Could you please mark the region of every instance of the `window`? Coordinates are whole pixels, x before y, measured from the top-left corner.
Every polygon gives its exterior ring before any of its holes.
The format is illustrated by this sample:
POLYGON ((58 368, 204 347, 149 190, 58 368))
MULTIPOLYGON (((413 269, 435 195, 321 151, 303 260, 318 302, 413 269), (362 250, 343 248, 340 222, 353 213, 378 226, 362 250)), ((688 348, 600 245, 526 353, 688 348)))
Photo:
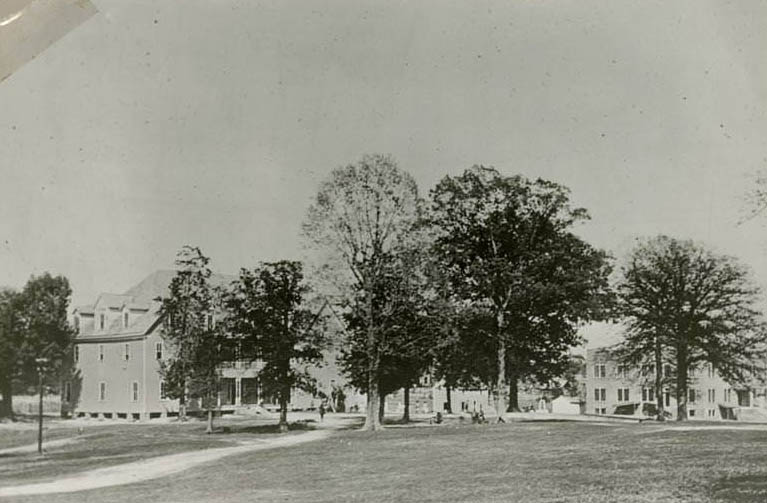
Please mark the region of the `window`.
POLYGON ((159 395, 161 400, 166 400, 167 398, 167 394, 166 383, 164 380, 160 380, 159 385, 159 395))
POLYGON ((606 366, 603 364, 598 364, 594 365, 594 377, 597 378, 605 378, 606 376, 606 366))
POLYGON ((655 401, 655 392, 654 388, 643 388, 642 391, 642 401, 645 402, 649 402, 654 403, 655 401))
POLYGON ((74 326, 75 332, 79 334, 80 332, 80 319, 79 315, 75 315, 74 320, 74 326))
POLYGON ((672 370, 671 366, 667 364, 667 365, 664 366, 664 376, 667 377, 671 377, 672 375, 672 370))
POLYGON ((629 388, 619 388, 618 391, 618 402, 628 402, 629 400, 629 388))
POLYGON ((707 366, 708 373, 708 377, 712 379, 715 375, 715 370, 713 364, 710 364, 710 362, 707 366))
POLYGON ((653 364, 647 364, 649 365, 644 365, 642 368, 642 373, 644 376, 653 375, 655 374, 655 365, 653 364))
POLYGON ((129 312, 127 311, 125 311, 123 317, 123 322, 124 328, 127 328, 129 324, 129 312))
POLYGON ((104 315, 103 313, 99 315, 99 324, 100 330, 104 330, 105 326, 105 313, 104 315))
POLYGON ((707 409, 707 416, 710 418, 715 418, 716 416, 716 410, 714 409, 707 409))
POLYGON ((695 415, 695 411, 696 413, 695 409, 690 409, 688 412, 689 417, 694 417, 695 415))
POLYGON ((98 352, 99 350, 98 357, 99 362, 103 362, 104 360, 104 346, 100 344, 98 347, 98 352))
POLYGON ((617 368, 617 373, 618 377, 625 379, 629 378, 629 370, 628 366, 624 365, 618 365, 617 368))
POLYGON ((716 401, 715 394, 716 389, 709 389, 708 392, 708 402, 711 403, 715 402, 716 401))
POLYGON ((125 361, 131 360, 130 359, 130 344, 128 343, 126 343, 124 347, 124 357, 125 361))
POLYGON ((136 380, 131 383, 131 401, 136 402, 138 401, 139 397, 139 384, 136 380))
POLYGON ((724 401, 729 403, 731 400, 731 391, 733 391, 729 388, 726 388, 724 391, 724 401))
POLYGON ((163 357, 163 343, 161 342, 156 342, 155 345, 156 360, 161 360, 163 357))
POLYGON ((76 345, 74 347, 74 362, 77 363, 79 362, 79 347, 80 346, 76 345))
POLYGON ((70 402, 71 400, 71 383, 70 381, 66 381, 64 387, 64 394, 63 398, 65 402, 70 402))
POLYGON ((665 402, 665 406, 668 407, 670 406, 670 394, 669 392, 665 392, 664 394, 665 402))
POLYGON ((602 408, 600 413, 602 414, 600 415, 606 415, 606 408, 602 408))
POLYGON ((206 329, 208 330, 212 330, 214 326, 214 318, 212 314, 207 314, 206 317, 206 329))
POLYGON ((695 389, 690 389, 689 392, 689 400, 688 398, 689 403, 695 403, 696 401, 696 399, 697 393, 695 389))
POLYGON ((606 401, 606 389, 604 388, 596 388, 595 387, 594 392, 595 401, 599 402, 603 402, 606 401))
POLYGON ((99 382, 99 392, 98 396, 99 401, 105 401, 106 399, 106 383, 104 382, 99 382))

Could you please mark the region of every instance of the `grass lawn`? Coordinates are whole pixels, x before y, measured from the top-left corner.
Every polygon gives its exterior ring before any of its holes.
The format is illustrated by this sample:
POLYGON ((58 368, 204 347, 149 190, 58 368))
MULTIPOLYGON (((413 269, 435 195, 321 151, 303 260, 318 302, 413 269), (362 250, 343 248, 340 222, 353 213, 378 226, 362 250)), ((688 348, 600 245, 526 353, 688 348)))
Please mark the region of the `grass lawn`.
MULTIPOLYGON (((672 425, 642 424, 601 425, 585 423, 541 422, 498 425, 471 425, 392 429, 374 434, 355 431, 340 431, 327 439, 286 448, 248 453, 218 460, 210 465, 196 467, 172 477, 123 486, 78 493, 45 496, 45 501, 60 502, 107 501, 114 502, 143 501, 228 502, 367 502, 371 501, 482 502, 701 502, 714 501, 767 502, 767 431, 702 429, 690 432, 672 425)), ((170 431, 158 430, 155 442, 173 442, 170 431)), ((144 450, 152 445, 151 438, 140 444, 144 450)), ((13 501, 38 501, 38 496, 13 501)), ((133 427, 131 433, 150 431, 133 427)))
MULTIPOLYGON (((275 426, 262 420, 244 419, 233 419, 217 420, 217 434, 205 435, 205 422, 193 420, 182 423, 136 424, 124 423, 94 423, 85 425, 81 434, 76 427, 55 424, 45 432, 45 440, 72 439, 71 443, 48 448, 45 456, 41 458, 34 452, 0 454, 0 487, 50 480, 91 469, 126 463, 157 456, 201 449, 231 446, 242 440, 251 440, 258 437, 278 433, 275 426)), ((37 430, 0 430, 0 448, 13 447, 35 443, 37 439, 37 430)))

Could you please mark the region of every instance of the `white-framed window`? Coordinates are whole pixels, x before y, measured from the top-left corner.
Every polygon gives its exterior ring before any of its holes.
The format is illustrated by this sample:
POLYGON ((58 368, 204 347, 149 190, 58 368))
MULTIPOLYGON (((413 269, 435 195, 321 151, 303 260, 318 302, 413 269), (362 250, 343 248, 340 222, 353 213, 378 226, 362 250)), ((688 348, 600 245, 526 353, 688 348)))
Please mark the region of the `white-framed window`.
POLYGON ((664 393, 664 400, 665 406, 669 407, 670 405, 670 392, 666 391, 664 393))
POLYGON ((724 401, 728 403, 731 401, 731 388, 726 388, 724 391, 724 401))
POLYGON ((595 364, 594 367, 594 377, 597 378, 605 378, 606 376, 606 365, 604 364, 595 364))
POLYGON ((123 315, 123 322, 124 328, 127 328, 129 324, 129 312, 127 311, 125 311, 123 315))
POLYGON ((106 387, 106 382, 102 381, 100 383, 99 381, 98 396, 98 400, 101 401, 105 401, 106 399, 107 388, 106 387))
POLYGON ((714 364, 709 363, 708 365, 707 363, 708 376, 709 378, 713 378, 715 375, 715 369, 713 365, 714 364))
POLYGON ((696 411, 695 409, 689 409, 688 414, 689 417, 695 417, 696 411))
POLYGON ((594 391, 594 398, 596 402, 605 402, 606 400, 606 389, 604 388, 595 388, 594 391))
POLYGON ((716 400, 716 390, 714 389, 709 389, 708 392, 708 402, 710 403, 714 403, 716 400))
POLYGON ((689 396, 688 401, 690 403, 695 403, 697 398, 698 394, 696 389, 690 389, 688 393, 689 396))
POLYGON ((155 349, 156 359, 158 360, 162 360, 163 356, 163 342, 160 341, 155 343, 155 349))
POLYGON ((654 388, 650 387, 646 387, 642 389, 642 401, 645 402, 649 402, 654 403, 655 401, 655 392, 654 388))
POLYGON ((98 360, 99 362, 103 362, 105 358, 104 350, 104 346, 103 344, 99 344, 98 347, 98 360))
POLYGON ((79 349, 79 345, 75 344, 73 350, 73 354, 74 362, 77 363, 79 362, 79 353, 80 353, 79 349))
POLYGON ((707 409, 707 414, 708 418, 715 418, 716 416, 716 409, 707 409))
POLYGON ((133 381, 131 384, 130 393, 131 401, 133 402, 137 402, 139 398, 139 385, 138 381, 133 381))
POLYGON ((617 392, 618 398, 618 402, 628 402, 630 398, 629 395, 629 388, 618 388, 617 392))
POLYGON ((628 379, 629 377, 629 367, 626 365, 618 365, 616 368, 616 372, 618 377, 624 379, 628 379))
POLYGON ((167 392, 166 383, 164 380, 160 380, 159 383, 159 394, 160 400, 166 400, 167 398, 167 392))
POLYGON ((99 316, 99 324, 100 330, 104 330, 105 326, 105 315, 104 313, 100 313, 99 316))
POLYGON ((130 348, 130 344, 128 343, 127 342, 124 346, 124 360, 126 361, 130 360, 131 354, 130 348))

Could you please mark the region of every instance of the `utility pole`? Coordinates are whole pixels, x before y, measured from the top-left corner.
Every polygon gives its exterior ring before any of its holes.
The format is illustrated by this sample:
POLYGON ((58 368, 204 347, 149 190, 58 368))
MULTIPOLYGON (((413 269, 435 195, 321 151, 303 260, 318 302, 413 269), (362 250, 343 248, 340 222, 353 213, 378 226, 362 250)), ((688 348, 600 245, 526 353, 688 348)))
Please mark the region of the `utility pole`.
POLYGON ((42 457, 43 453, 42 443, 43 441, 43 413, 44 373, 44 365, 48 362, 48 358, 37 358, 36 360, 39 382, 39 403, 38 426, 38 452, 42 457))

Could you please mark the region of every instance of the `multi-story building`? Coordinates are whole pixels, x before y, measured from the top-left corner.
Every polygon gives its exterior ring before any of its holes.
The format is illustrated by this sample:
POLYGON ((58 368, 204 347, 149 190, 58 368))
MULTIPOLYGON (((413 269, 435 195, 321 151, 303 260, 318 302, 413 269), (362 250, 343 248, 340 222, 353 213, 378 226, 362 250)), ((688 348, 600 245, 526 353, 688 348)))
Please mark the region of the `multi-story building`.
MULTIPOLYGON (((655 416, 657 408, 657 398, 655 394, 655 383, 656 369, 652 363, 639 368, 634 368, 618 363, 607 347, 587 350, 586 401, 586 414, 655 416)), ((732 386, 719 376, 712 364, 705 364, 701 367, 690 370, 691 383, 688 388, 687 413, 690 420, 708 420, 735 419, 751 421, 767 421, 767 412, 764 389, 750 389, 732 386)), ((667 417, 676 418, 677 404, 674 395, 664 386, 662 400, 667 417)), ((671 378, 673 369, 667 365, 662 370, 662 376, 671 378)))
MULTIPOLYGON (((157 271, 123 294, 102 293, 94 304, 75 308, 73 315, 77 334, 74 347, 74 378, 65 384, 62 395, 65 410, 80 416, 144 419, 178 414, 179 401, 167 398, 161 372, 161 364, 169 355, 169 348, 163 339, 161 331, 162 321, 158 314, 159 302, 155 299, 167 294, 167 288, 176 271, 157 271)), ((224 364, 221 369, 222 385, 218 401, 223 410, 273 401, 261 393, 257 378, 258 362, 237 361, 224 364)), ((329 357, 324 367, 309 369, 317 381, 319 391, 328 398, 345 388, 346 381, 335 366, 334 358, 329 357)), ((318 406, 322 398, 296 390, 292 395, 290 407, 294 409, 304 409, 318 406)), ((358 394, 346 389, 346 407, 358 405, 361 400, 358 394)), ((215 285, 222 285, 234 278, 214 274, 210 281, 215 285)), ((192 399, 186 406, 193 412, 199 405, 192 399)), ((216 322, 214 314, 205 322, 211 324, 216 322)))

